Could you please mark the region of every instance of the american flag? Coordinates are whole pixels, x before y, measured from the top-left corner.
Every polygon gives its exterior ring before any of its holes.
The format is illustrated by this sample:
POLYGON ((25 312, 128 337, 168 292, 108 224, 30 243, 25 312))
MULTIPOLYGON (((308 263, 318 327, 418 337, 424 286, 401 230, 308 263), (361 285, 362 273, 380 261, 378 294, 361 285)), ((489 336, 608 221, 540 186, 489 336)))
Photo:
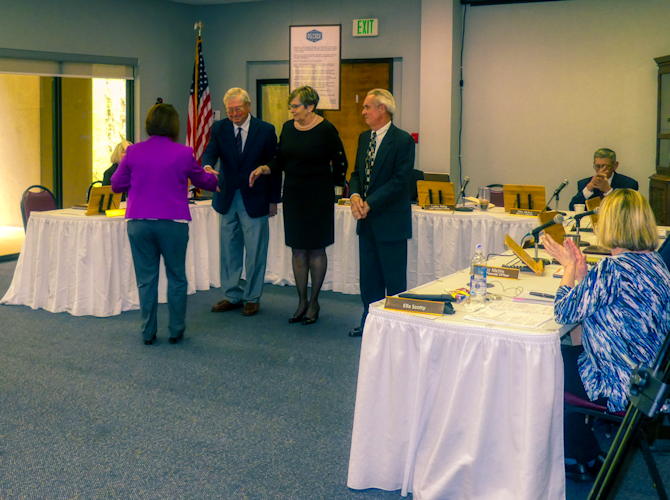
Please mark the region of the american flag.
POLYGON ((186 145, 193 148, 195 158, 199 163, 210 138, 213 119, 208 81, 202 54, 202 40, 200 34, 197 39, 196 58, 194 68, 189 100, 186 145), (195 91, 197 81, 197 95, 195 91))

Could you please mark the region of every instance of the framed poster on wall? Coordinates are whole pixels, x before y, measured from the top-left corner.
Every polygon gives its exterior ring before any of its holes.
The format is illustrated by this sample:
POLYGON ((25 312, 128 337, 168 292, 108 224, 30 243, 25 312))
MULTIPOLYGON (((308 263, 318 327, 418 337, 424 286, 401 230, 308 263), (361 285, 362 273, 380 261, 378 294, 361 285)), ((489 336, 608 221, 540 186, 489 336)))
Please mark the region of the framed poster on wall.
POLYGON ((290 70, 289 84, 291 91, 302 86, 311 86, 318 92, 320 100, 318 108, 322 110, 340 110, 340 72, 341 50, 341 25, 312 25, 310 26, 290 26, 290 34, 289 38, 290 48, 290 70))

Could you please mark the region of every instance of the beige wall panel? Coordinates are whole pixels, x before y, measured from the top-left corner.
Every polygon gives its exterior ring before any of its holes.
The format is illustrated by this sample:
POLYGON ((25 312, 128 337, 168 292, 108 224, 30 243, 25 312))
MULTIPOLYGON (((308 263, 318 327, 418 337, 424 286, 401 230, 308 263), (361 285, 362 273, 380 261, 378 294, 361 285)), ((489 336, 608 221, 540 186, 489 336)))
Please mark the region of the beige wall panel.
POLYGON ((39 77, 15 75, 0 75, 0 147, 0 205, 0 226, 23 227, 20 209, 20 198, 23 191, 32 184, 38 184, 40 180, 40 98, 39 77))
POLYGON ((68 207, 85 202, 87 190, 92 180, 92 80, 84 79, 64 78, 62 82, 63 122, 63 207, 68 207))
POLYGON ((52 146, 53 142, 52 105, 52 90, 53 78, 49 77, 40 77, 40 158, 41 170, 40 177, 41 181, 40 184, 48 188, 53 192, 53 150, 52 146))

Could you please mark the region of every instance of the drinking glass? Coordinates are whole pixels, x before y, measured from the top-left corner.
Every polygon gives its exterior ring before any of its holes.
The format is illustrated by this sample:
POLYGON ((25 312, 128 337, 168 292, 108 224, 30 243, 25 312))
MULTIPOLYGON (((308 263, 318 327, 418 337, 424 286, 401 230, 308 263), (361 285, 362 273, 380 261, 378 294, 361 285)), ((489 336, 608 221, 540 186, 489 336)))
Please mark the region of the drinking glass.
POLYGON ((490 202, 491 192, 490 187, 479 187, 478 193, 479 205, 480 209, 483 211, 487 210, 490 202))

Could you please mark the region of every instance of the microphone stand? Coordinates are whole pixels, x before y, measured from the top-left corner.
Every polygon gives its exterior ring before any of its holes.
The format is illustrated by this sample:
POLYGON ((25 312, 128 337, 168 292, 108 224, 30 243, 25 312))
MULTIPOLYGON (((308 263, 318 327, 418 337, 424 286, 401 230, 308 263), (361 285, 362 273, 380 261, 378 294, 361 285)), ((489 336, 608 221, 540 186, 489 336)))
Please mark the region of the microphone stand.
POLYGON ((472 212, 474 209, 470 207, 464 207, 466 206, 458 207, 457 208, 457 203, 461 198, 464 193, 464 188, 461 188, 457 199, 456 200, 454 207, 454 211, 465 212, 472 212))

